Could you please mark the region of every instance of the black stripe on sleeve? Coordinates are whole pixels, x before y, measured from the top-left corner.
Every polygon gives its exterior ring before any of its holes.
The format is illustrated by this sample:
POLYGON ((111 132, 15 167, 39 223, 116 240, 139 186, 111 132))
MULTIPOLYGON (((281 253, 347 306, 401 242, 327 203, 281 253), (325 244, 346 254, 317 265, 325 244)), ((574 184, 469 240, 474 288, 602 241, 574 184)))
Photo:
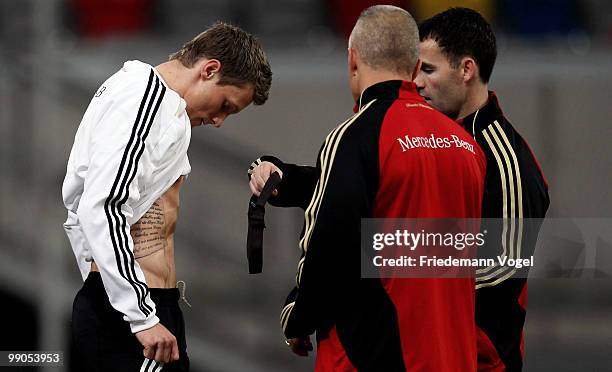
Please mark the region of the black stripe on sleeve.
POLYGON ((148 289, 145 283, 137 279, 135 271, 135 259, 133 253, 129 248, 126 230, 127 220, 121 209, 122 205, 126 202, 129 195, 129 187, 137 171, 137 166, 144 149, 144 143, 164 95, 166 89, 163 85, 152 113, 151 108, 159 90, 160 82, 151 69, 148 84, 141 102, 132 130, 130 138, 126 147, 115 179, 109 195, 105 202, 105 210, 119 273, 133 288, 137 296, 139 309, 147 316, 154 310, 144 301, 148 293, 148 289), (151 91, 155 78, 155 88, 151 91), (146 110, 143 116, 145 105, 146 110))

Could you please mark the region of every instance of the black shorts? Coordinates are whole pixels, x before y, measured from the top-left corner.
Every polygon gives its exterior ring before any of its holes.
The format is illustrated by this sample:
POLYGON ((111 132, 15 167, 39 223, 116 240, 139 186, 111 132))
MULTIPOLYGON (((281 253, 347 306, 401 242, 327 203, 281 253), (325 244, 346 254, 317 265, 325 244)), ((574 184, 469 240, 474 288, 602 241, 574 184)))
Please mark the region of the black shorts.
POLYGON ((178 304, 179 292, 176 288, 167 289, 149 288, 151 297, 156 306, 156 314, 159 318, 161 323, 176 337, 180 355, 180 360, 162 366, 154 361, 145 360, 143 353, 143 347, 131 331, 129 325, 123 318, 123 314, 114 309, 111 305, 98 272, 90 272, 82 288, 76 295, 73 306, 72 325, 73 348, 71 359, 72 370, 95 372, 99 371, 128 372, 189 371, 189 359, 186 352, 185 329, 183 315, 178 304))

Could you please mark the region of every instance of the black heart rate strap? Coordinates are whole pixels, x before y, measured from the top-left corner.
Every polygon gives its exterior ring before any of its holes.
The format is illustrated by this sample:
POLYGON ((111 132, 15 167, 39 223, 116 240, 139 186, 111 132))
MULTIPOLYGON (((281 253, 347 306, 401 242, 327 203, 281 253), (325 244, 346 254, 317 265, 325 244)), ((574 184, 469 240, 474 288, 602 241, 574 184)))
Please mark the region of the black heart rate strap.
POLYGON ((247 256, 250 274, 262 273, 263 265, 263 232, 265 228, 265 206, 267 202, 280 182, 281 178, 277 171, 270 175, 259 196, 253 195, 250 199, 248 213, 247 256))

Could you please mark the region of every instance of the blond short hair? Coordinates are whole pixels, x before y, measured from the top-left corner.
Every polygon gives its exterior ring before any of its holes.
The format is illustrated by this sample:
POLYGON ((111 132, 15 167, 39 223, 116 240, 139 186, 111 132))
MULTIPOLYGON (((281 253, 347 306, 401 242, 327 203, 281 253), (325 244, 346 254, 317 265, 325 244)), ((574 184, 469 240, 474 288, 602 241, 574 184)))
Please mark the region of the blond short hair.
POLYGON ((403 9, 389 5, 378 5, 367 8, 363 11, 358 19, 349 39, 349 47, 357 50, 362 61, 372 68, 390 71, 398 73, 411 73, 416 65, 419 54, 419 39, 418 26, 410 13, 403 9))

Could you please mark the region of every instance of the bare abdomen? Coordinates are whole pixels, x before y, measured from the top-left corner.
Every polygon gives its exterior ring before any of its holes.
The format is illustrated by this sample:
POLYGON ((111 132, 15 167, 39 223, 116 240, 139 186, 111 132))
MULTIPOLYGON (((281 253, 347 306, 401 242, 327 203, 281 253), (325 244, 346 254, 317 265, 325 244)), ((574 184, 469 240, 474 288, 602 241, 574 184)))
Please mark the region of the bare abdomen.
POLYGON ((134 243, 134 254, 145 275, 147 285, 152 288, 171 288, 176 286, 176 276, 174 256, 174 236, 179 206, 179 191, 185 177, 180 177, 169 190, 164 193, 141 218, 138 222, 131 227, 131 233, 134 243))

